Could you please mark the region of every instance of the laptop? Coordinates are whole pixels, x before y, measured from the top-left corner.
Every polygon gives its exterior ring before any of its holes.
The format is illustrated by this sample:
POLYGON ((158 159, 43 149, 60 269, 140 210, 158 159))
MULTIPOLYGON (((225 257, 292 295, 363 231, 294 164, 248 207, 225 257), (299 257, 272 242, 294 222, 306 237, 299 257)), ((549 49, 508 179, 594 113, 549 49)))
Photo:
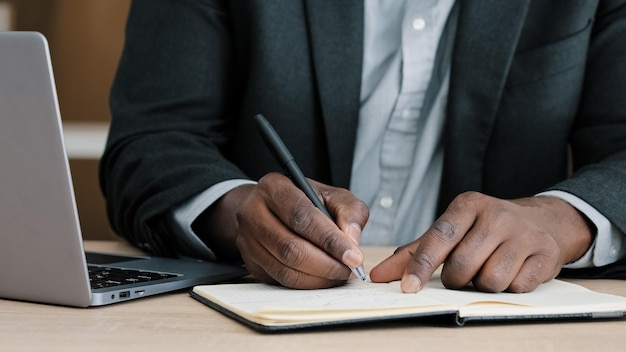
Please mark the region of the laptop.
POLYGON ((0 32, 0 298, 78 307, 99 306, 185 289, 201 284, 210 284, 234 279, 247 274, 242 266, 210 262, 142 256, 111 255, 102 253, 85 253, 65 146, 55 85, 47 41, 42 34, 34 32, 0 32))

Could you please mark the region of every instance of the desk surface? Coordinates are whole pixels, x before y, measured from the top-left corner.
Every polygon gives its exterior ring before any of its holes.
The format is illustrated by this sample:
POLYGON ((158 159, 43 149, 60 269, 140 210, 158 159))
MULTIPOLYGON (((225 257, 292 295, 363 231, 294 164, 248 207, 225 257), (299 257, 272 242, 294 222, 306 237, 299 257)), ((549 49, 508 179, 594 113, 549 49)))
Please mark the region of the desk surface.
MULTIPOLYGON (((425 322, 391 322, 373 325, 336 328, 332 330, 300 332, 272 335, 259 334, 190 298, 185 291, 96 308, 80 309, 4 300, 0 300, 0 351, 147 351, 212 351, 314 351, 327 350, 350 351, 389 351, 391 347, 398 350, 443 351, 455 350, 468 351, 624 351, 626 344, 626 320, 583 322, 506 324, 500 325, 474 325, 462 327, 429 325, 425 322)), ((626 296, 626 281, 600 280, 571 280, 598 291, 626 296)), ((121 242, 85 242, 86 249, 123 253, 134 253, 133 249, 121 242)), ((391 253, 391 248, 366 248, 366 267, 370 267, 391 253)))

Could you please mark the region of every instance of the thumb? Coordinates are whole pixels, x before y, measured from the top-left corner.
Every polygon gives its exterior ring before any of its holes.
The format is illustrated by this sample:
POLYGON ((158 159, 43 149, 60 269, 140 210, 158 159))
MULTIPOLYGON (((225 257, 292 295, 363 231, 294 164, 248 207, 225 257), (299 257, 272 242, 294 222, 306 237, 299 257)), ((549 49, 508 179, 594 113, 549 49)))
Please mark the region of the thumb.
POLYGON ((362 229, 360 225, 356 223, 350 223, 345 225, 341 225, 340 228, 350 239, 354 241, 354 243, 358 245, 360 240, 362 229))

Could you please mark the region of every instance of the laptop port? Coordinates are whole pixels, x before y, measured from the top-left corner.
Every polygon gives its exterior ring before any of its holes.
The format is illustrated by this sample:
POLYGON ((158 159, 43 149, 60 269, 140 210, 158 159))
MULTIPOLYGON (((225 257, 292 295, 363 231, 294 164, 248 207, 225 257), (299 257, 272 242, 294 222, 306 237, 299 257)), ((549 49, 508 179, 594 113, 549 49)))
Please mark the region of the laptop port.
POLYGON ((125 299, 130 298, 130 291, 123 291, 119 293, 119 298, 121 299, 125 299))

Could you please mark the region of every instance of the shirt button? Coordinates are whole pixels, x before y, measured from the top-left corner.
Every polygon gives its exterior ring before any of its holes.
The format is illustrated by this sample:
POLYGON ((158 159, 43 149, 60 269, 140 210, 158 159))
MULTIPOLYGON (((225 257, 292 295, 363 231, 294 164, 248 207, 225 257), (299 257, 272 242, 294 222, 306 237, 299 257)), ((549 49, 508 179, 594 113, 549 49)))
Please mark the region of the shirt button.
POLYGON ((422 18, 417 18, 412 21, 412 28, 418 31, 423 30, 426 26, 426 21, 422 18))
POLYGON ((618 250, 615 246, 611 246, 609 251, 609 255, 611 258, 615 258, 617 255, 618 254, 618 250))
POLYGON ((387 209, 394 205, 393 204, 394 202, 392 197, 386 196, 381 198, 379 203, 381 207, 387 209))

